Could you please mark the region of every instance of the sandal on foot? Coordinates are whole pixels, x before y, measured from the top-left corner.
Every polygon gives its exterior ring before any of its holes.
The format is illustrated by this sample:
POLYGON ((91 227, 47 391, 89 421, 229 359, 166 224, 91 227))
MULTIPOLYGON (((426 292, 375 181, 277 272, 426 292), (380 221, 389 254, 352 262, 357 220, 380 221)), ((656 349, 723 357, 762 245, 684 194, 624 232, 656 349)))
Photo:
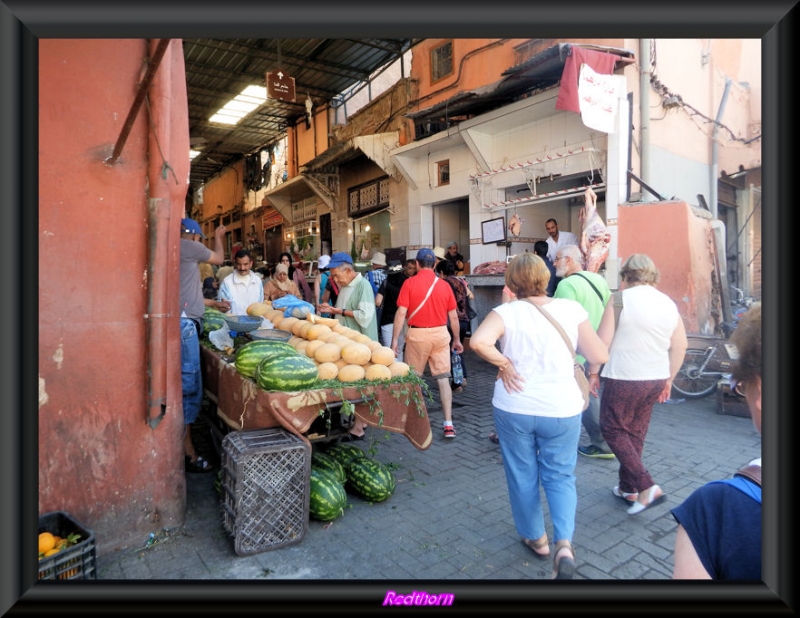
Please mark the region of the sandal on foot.
POLYGON ((536 556, 542 559, 546 559, 550 557, 549 540, 546 534, 536 540, 523 539, 523 543, 534 552, 536 556))
POLYGON ((647 502, 643 503, 638 501, 634 502, 627 510, 628 515, 634 515, 639 513, 666 500, 666 495, 658 485, 654 485, 645 492, 647 500, 647 502))
POLYGON ((557 541, 554 558, 553 579, 572 579, 575 571, 575 564, 574 551, 570 541, 565 540, 557 541))
POLYGON ((193 462, 188 455, 185 458, 185 468, 187 472, 198 473, 211 472, 214 468, 209 461, 200 456, 193 462))
POLYGON ((495 432, 491 432, 488 438, 491 442, 495 444, 499 444, 499 438, 497 433, 495 432))
POLYGON ((615 486, 612 490, 612 494, 617 497, 623 500, 628 504, 635 502, 638 498, 638 492, 630 493, 624 492, 619 489, 619 486, 615 486))

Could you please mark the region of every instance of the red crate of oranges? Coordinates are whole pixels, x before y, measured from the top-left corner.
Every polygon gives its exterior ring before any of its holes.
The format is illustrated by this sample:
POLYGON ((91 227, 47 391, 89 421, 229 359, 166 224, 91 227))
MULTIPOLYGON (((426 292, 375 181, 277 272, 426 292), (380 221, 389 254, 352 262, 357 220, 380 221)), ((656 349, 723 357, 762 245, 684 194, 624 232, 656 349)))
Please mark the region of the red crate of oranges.
POLYGON ((66 513, 57 511, 41 515, 38 522, 39 538, 39 546, 38 579, 58 579, 62 580, 83 579, 96 579, 96 552, 93 532, 81 525, 66 513))

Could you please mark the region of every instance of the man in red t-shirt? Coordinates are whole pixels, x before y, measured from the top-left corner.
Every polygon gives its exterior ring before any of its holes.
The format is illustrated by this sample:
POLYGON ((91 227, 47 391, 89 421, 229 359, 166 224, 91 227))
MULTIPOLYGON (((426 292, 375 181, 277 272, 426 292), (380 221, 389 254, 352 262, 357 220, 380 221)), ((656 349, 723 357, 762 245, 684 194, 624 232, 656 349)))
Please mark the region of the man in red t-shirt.
POLYGON ((411 366, 418 375, 422 375, 427 363, 432 377, 437 381, 444 418, 444 438, 454 438, 456 434, 452 421, 452 393, 450 385, 451 368, 450 364, 451 352, 462 353, 463 347, 459 338, 460 332, 456 301, 451 287, 433 272, 436 257, 431 249, 423 248, 416 253, 417 274, 404 282, 399 293, 391 343, 391 348, 398 354, 398 337, 408 317, 409 328, 406 335, 404 361, 411 366), (452 339, 447 327, 448 321, 453 334, 452 339))

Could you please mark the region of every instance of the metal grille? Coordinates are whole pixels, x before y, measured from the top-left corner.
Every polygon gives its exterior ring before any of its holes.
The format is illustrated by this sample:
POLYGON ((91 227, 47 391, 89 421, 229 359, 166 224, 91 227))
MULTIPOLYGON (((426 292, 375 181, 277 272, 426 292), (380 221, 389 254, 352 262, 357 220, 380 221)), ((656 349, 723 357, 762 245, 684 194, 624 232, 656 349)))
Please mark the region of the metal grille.
POLYGON ((223 439, 222 468, 222 511, 224 528, 232 535, 236 555, 248 555, 296 543, 302 540, 308 527, 310 487, 311 448, 305 441, 279 427, 260 430, 231 432, 223 439))

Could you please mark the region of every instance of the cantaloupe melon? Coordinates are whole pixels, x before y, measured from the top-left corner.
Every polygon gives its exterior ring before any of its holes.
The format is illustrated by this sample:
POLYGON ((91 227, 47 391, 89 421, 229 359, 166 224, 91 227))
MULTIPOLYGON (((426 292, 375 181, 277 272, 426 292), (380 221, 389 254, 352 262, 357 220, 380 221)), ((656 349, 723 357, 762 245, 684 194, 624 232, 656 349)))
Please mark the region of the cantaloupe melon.
POLYGON ((324 343, 315 349, 314 354, 314 359, 321 363, 330 362, 334 363, 341 359, 341 348, 337 344, 331 343, 324 343))
POLYGON ((372 353, 368 347, 362 343, 352 342, 342 347, 341 351, 341 355, 348 363, 356 365, 363 365, 371 360, 372 353))
POLYGON ((318 380, 331 380, 336 379, 338 375, 339 369, 335 363, 331 362, 323 362, 318 365, 318 380))
POLYGON ((365 378, 370 381, 385 380, 391 379, 392 375, 391 371, 388 366, 380 364, 373 364, 365 370, 365 378))
POLYGON ((410 367, 407 363, 400 361, 396 361, 389 366, 392 377, 403 377, 409 374, 410 367))
POLYGON ((321 340, 309 340, 309 341, 305 348, 305 352, 308 357, 316 360, 314 355, 316 350, 321 346, 325 345, 325 342, 321 340))
POLYGON ((393 350, 389 347, 381 346, 372 351, 371 361, 376 364, 380 364, 389 367, 397 360, 393 350))
POLYGON ((320 339, 323 335, 327 335, 333 333, 329 326, 322 324, 312 324, 312 326, 308 328, 304 336, 309 340, 313 340, 320 339))
POLYGON ((338 370, 337 379, 342 382, 353 382, 365 379, 365 371, 363 367, 359 365, 349 364, 338 370))

